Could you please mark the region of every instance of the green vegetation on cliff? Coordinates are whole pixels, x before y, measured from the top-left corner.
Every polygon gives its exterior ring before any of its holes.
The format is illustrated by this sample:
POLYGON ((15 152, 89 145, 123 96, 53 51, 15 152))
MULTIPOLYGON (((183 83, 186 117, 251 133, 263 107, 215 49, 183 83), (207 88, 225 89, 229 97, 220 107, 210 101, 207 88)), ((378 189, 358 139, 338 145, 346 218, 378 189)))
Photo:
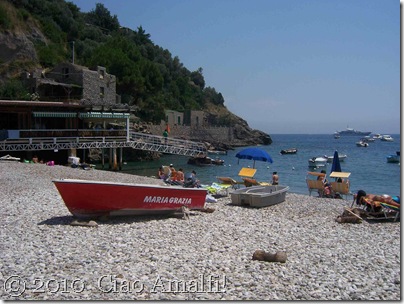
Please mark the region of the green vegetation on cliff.
POLYGON ((183 65, 178 57, 173 57, 169 51, 153 43, 150 35, 140 26, 135 30, 121 27, 116 15, 112 16, 107 8, 99 2, 94 9, 84 14, 75 4, 61 0, 0 0, 0 33, 13 33, 17 35, 22 32, 31 33, 33 28, 38 28, 38 34, 32 39, 36 61, 29 58, 19 58, 10 62, 0 62, 3 66, 0 70, 1 79, 0 98, 16 98, 21 96, 13 96, 16 87, 15 80, 10 80, 10 71, 16 71, 12 76, 16 77, 18 71, 29 70, 33 67, 50 68, 61 62, 71 61, 74 50, 74 63, 88 67, 105 66, 108 72, 117 76, 117 93, 121 95, 122 102, 137 107, 140 118, 146 121, 157 122, 165 118, 164 109, 181 110, 203 110, 214 107, 220 109, 217 113, 225 111, 225 115, 210 115, 209 119, 211 124, 231 124, 232 118, 239 119, 226 110, 223 95, 211 87, 205 87, 202 67, 195 71, 190 71, 183 65))

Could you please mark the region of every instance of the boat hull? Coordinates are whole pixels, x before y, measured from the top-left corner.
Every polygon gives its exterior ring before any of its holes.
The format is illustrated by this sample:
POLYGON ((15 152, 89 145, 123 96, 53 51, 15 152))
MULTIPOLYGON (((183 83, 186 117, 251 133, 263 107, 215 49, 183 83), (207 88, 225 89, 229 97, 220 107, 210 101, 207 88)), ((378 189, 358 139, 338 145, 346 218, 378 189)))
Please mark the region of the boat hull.
POLYGON ((75 216, 79 218, 90 218, 102 216, 157 214, 175 212, 179 211, 184 207, 191 209, 203 209, 205 205, 205 201, 207 192, 206 189, 196 188, 185 188, 181 187, 137 184, 92 181, 68 179, 54 180, 53 181, 69 211, 75 216))
POLYGON ((270 186, 255 186, 236 190, 230 193, 231 196, 232 204, 236 205, 245 206, 249 206, 259 208, 265 207, 281 203, 281 202, 285 201, 287 191, 289 190, 289 186, 275 185, 270 186))

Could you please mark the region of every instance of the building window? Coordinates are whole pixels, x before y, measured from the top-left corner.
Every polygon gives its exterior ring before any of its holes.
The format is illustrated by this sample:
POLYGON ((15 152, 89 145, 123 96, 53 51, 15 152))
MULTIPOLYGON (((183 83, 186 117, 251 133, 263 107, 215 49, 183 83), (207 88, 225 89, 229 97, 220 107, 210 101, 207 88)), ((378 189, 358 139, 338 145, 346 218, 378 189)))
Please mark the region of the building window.
POLYGON ((105 71, 103 70, 101 70, 100 69, 99 74, 100 79, 104 79, 105 73, 105 71))
POLYGON ((104 97, 104 93, 105 93, 104 87, 100 87, 100 97, 104 97))
POLYGON ((69 78, 69 68, 65 67, 67 68, 62 68, 62 73, 64 78, 69 78))

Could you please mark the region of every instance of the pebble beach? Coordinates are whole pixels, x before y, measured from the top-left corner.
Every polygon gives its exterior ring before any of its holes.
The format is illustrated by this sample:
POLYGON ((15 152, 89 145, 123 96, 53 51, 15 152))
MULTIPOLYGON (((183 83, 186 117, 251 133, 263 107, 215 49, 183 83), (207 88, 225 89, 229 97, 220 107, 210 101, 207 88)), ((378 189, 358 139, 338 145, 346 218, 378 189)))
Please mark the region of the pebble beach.
POLYGON ((307 195, 287 193, 285 203, 258 209, 231 205, 230 197, 222 197, 215 203, 205 203, 214 213, 192 211, 188 219, 179 215, 163 216, 118 217, 96 222, 96 227, 72 226, 73 218, 51 180, 61 178, 150 183, 160 184, 160 180, 116 172, 3 161, 0 165, 1 236, 0 291, 2 300, 267 300, 401 300, 400 222, 363 222, 359 224, 338 223, 334 220, 343 213, 344 207, 350 207, 353 200, 319 198, 307 195), (280 251, 286 252, 287 259, 285 263, 252 260, 252 256, 257 249, 272 253, 280 251))

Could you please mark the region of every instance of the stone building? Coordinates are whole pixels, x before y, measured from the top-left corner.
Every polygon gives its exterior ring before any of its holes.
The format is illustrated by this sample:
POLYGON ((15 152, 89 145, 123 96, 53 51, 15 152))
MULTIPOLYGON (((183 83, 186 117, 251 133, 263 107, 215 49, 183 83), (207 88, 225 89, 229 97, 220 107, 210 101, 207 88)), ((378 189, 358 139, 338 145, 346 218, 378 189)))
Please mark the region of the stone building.
POLYGON ((165 110, 166 119, 165 122, 171 126, 177 125, 180 126, 184 124, 184 114, 181 112, 176 111, 172 110, 165 110))
POLYGON ((185 111, 184 116, 184 124, 188 126, 195 127, 206 126, 206 114, 204 111, 188 110, 190 111, 185 111))
POLYGON ((76 100, 85 105, 112 105, 120 103, 120 98, 116 93, 116 76, 107 73, 105 67, 98 66, 94 69, 90 69, 86 67, 70 63, 61 63, 51 70, 35 71, 23 74, 23 81, 33 94, 36 93, 41 100, 63 101, 72 100, 76 100))

